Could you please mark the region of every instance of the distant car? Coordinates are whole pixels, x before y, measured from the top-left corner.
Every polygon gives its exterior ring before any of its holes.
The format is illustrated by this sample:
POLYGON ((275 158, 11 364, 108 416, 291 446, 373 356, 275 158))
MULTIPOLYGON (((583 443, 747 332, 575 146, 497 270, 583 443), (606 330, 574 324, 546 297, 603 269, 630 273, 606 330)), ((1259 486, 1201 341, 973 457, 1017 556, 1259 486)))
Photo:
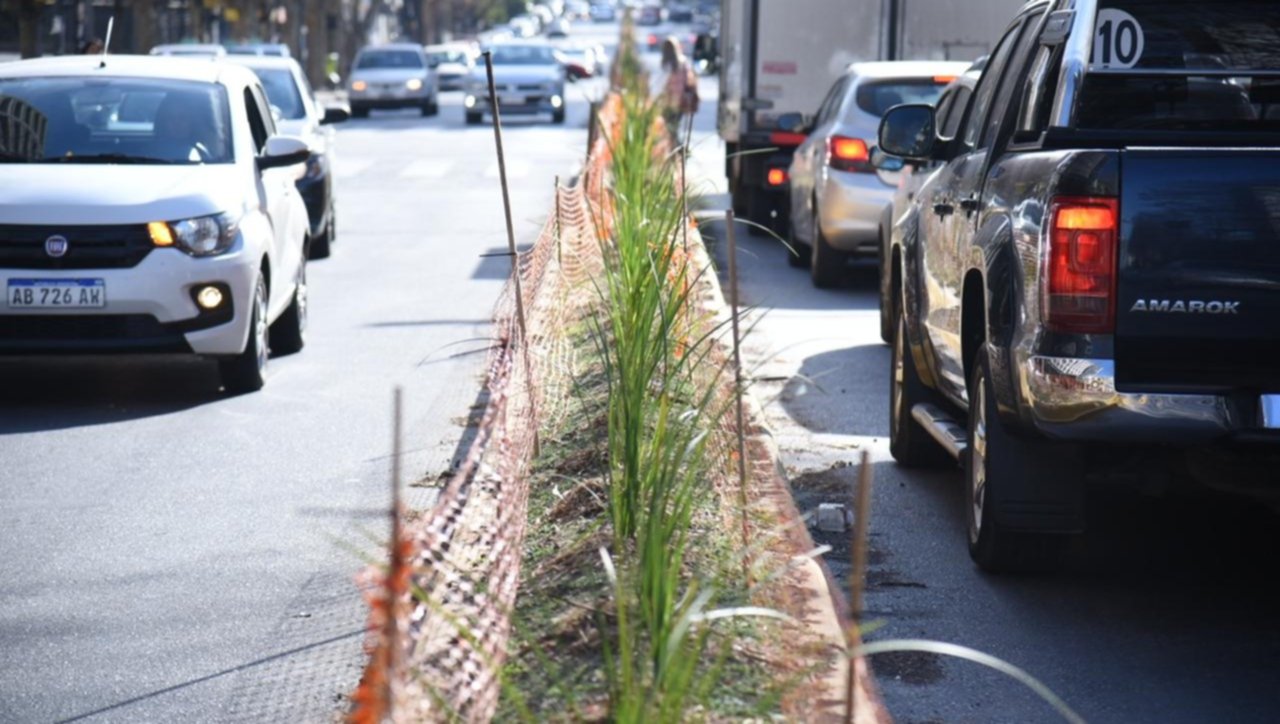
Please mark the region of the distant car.
POLYGON ((587 78, 599 76, 603 73, 604 61, 603 55, 595 45, 583 43, 584 44, 567 44, 559 46, 558 52, 569 71, 570 75, 579 78, 587 78))
POLYGON ((636 17, 636 24, 640 26, 655 26, 663 23, 663 7, 656 5, 644 5, 640 10, 636 17))
POLYGON ((0 65, 0 105, 9 113, 41 121, 20 129, 0 162, 0 290, 0 352, 10 355, 130 352, 195 354, 217 360, 225 389, 233 394, 262 388, 269 355, 302 349, 308 310, 305 249, 308 216, 294 181, 311 154, 304 140, 279 134, 259 79, 248 69, 229 64, 170 58, 65 56, 0 65))
POLYGON ((277 116, 277 126, 284 133, 307 141, 311 153, 305 173, 296 183, 307 209, 310 224, 309 243, 309 257, 315 259, 329 257, 331 244, 336 240, 336 203, 332 171, 334 159, 334 134, 329 125, 347 120, 348 112, 342 108, 325 109, 320 106, 299 64, 294 59, 266 56, 230 56, 225 62, 246 66, 258 75, 273 111, 277 116))
POLYGON ((367 117, 371 109, 418 108, 424 117, 438 114, 438 78, 431 69, 423 46, 415 44, 389 44, 362 48, 354 60, 348 87, 348 96, 352 115, 358 118, 367 117))
POLYGON ((512 36, 516 38, 531 38, 537 35, 541 27, 540 21, 533 16, 529 15, 522 15, 511 19, 508 23, 508 28, 512 36))
POLYGON ((586 0, 572 0, 566 3, 564 17, 576 20, 587 20, 591 18, 590 5, 586 0))
POLYGON ((476 65, 479 54, 478 47, 473 43, 460 42, 425 46, 429 65, 434 69, 437 76, 440 90, 462 90, 476 65))
POLYGON ((594 22, 598 23, 615 21, 617 17, 616 11, 613 5, 605 3, 595 3, 590 6, 590 19, 594 22))
POLYGON ((569 36, 571 27, 570 22, 564 18, 557 18, 549 23, 546 27, 545 34, 548 38, 564 38, 569 36))
MULTIPOLYGON (((528 114, 549 113, 554 123, 560 124, 565 121, 566 113, 565 85, 567 72, 551 45, 537 42, 514 42, 495 45, 490 48, 499 110, 505 114, 528 114)), ((489 91, 486 72, 478 67, 468 82, 467 94, 464 99, 466 124, 479 124, 490 107, 489 91)))
POLYGON ((687 24, 693 22, 695 14, 693 8, 687 5, 672 4, 667 7, 667 21, 671 23, 678 23, 687 24))
POLYGON ((206 57, 210 58, 227 56, 227 50, 222 45, 209 44, 183 43, 181 44, 170 44, 155 46, 150 51, 150 55, 206 57))
POLYGON ((785 117, 791 127, 809 134, 795 152, 788 170, 777 170, 781 184, 789 184, 789 219, 793 245, 801 254, 788 254, 794 266, 808 260, 813 285, 822 288, 837 285, 847 258, 853 255, 877 256, 879 252, 879 227, 883 208, 893 200, 894 188, 880 179, 870 161, 881 118, 888 109, 904 103, 934 103, 948 84, 967 70, 969 63, 908 61, 855 63, 835 82, 811 123, 801 124, 785 117))
POLYGON ((288 45, 281 43, 251 43, 251 44, 226 45, 226 50, 229 55, 250 55, 255 56, 292 57, 288 45))

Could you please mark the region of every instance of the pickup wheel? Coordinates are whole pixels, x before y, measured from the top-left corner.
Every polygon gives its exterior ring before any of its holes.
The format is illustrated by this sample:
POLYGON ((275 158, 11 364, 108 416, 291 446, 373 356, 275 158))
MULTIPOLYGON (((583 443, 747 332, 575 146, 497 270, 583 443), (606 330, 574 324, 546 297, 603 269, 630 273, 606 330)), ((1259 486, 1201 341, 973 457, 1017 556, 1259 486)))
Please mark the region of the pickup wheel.
POLYGON ((890 450, 895 460, 905 467, 935 467, 954 466, 954 461, 946 452, 913 418, 911 411, 915 405, 932 400, 933 394, 919 378, 912 355, 907 348, 905 324, 905 319, 900 316, 892 350, 892 360, 890 384, 890 450))
POLYGON ((1070 539, 1068 535, 1038 532, 1032 527, 1010 525, 1007 503, 1023 498, 1016 493, 1031 486, 1052 485, 1051 478, 1071 475, 1073 468, 1069 461, 1058 460, 1035 445, 1011 436, 999 419, 991 382, 989 357, 984 346, 977 353, 969 388, 968 447, 965 457, 965 487, 966 525, 970 555, 981 569, 994 573, 1035 572, 1055 569, 1060 565, 1070 539))
POLYGON ((893 344, 893 338, 897 316, 894 309, 897 292, 894 287, 892 263, 892 257, 888 252, 886 240, 882 229, 879 247, 879 304, 880 332, 882 340, 888 344, 893 344))

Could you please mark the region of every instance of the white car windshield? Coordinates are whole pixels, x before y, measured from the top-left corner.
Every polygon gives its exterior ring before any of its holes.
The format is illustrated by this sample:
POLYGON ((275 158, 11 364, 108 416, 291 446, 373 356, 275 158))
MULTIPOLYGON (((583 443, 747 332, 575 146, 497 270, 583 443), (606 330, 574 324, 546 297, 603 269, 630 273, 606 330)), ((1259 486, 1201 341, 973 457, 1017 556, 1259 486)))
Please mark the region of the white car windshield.
POLYGON ((296 120, 304 118, 307 113, 293 73, 287 69, 254 69, 262 83, 270 104, 279 111, 281 118, 289 120, 296 120))
POLYGON ((423 62, 420 55, 411 51, 401 51, 387 50, 361 53, 356 64, 357 69, 419 69, 423 67, 423 62))
POLYGON ((558 63, 552 48, 545 46, 519 45, 502 45, 492 48, 492 60, 495 65, 553 65, 558 63))
POLYGON ((0 78, 0 131, 0 158, 0 163, 99 163, 178 164, 229 163, 233 160, 228 102, 225 90, 218 84, 160 79, 96 78, 0 78))

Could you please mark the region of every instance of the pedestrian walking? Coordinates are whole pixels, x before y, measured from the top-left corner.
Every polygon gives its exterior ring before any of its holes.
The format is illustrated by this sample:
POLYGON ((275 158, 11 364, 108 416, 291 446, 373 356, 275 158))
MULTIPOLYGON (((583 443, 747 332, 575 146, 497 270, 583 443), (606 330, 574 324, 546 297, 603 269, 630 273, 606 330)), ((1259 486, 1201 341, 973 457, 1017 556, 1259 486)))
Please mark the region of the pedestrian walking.
POLYGON ((663 94, 663 100, 668 121, 675 121, 669 127, 674 131, 680 128, 680 123, 686 114, 696 114, 700 103, 697 84, 697 76, 683 51, 677 38, 669 35, 664 41, 662 47, 662 68, 667 74, 663 94))

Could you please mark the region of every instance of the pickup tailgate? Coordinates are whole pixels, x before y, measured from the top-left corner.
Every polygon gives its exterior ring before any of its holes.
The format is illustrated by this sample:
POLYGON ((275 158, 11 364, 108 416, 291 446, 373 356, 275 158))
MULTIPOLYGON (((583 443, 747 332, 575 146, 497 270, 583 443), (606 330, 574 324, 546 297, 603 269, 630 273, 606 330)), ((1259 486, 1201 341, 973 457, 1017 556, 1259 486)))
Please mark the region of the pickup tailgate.
POLYGON ((1123 151, 1121 191, 1121 243, 1117 289, 1116 368, 1118 389, 1131 392, 1222 392, 1231 390, 1280 393, 1280 150, 1146 150, 1123 151))

